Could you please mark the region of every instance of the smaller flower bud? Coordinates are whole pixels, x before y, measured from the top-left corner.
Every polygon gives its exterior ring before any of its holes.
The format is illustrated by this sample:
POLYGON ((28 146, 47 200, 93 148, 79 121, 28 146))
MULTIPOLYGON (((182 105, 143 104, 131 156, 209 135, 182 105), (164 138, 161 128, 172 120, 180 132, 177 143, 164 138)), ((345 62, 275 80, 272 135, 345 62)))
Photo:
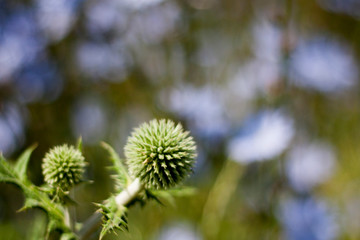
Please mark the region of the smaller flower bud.
POLYGON ((50 150, 45 156, 43 160, 42 167, 43 174, 45 178, 45 182, 51 186, 55 188, 59 188, 63 191, 67 191, 73 186, 81 181, 82 175, 86 164, 83 157, 81 152, 73 147, 65 144, 61 146, 57 146, 50 150))

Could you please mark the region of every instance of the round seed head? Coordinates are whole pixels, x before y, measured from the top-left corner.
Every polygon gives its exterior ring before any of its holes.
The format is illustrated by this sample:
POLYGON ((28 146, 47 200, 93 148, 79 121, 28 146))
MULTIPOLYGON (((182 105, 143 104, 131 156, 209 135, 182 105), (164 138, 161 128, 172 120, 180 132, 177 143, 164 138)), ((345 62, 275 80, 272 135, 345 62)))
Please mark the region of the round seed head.
POLYGON ((191 171, 195 161, 196 153, 196 145, 188 131, 184 131, 180 123, 176 125, 172 120, 153 120, 148 123, 144 123, 140 127, 135 129, 130 136, 124 149, 127 162, 130 174, 135 178, 139 178, 142 183, 146 188, 165 189, 173 186, 179 183, 188 176, 191 171))
POLYGON ((61 146, 57 146, 50 150, 45 156, 43 160, 42 166, 42 170, 46 183, 55 188, 59 188, 64 191, 68 190, 73 186, 81 181, 82 175, 86 164, 83 157, 81 152, 72 146, 63 145, 61 146))

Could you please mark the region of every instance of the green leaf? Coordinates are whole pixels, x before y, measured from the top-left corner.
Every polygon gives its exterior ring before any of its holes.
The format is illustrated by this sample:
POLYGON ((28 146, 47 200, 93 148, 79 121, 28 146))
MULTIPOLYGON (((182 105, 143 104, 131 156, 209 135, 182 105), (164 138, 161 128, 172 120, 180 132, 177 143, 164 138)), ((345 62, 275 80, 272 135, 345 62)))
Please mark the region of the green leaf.
POLYGON ((82 137, 80 136, 77 141, 77 148, 81 153, 82 151, 83 146, 82 141, 82 137))
POLYGON ((112 147, 108 144, 104 142, 101 143, 101 144, 104 149, 108 152, 110 156, 110 159, 114 165, 110 168, 116 171, 116 176, 115 174, 114 179, 116 179, 118 187, 121 188, 118 190, 121 190, 127 187, 127 186, 129 182, 130 184, 131 180, 130 176, 129 176, 126 168, 122 162, 122 161, 118 155, 112 147))
POLYGON ((45 239, 49 239, 50 233, 58 228, 58 224, 56 220, 49 218, 49 222, 48 222, 46 231, 46 235, 45 239))
POLYGON ((98 239, 102 239, 107 233, 111 232, 115 232, 115 230, 119 230, 123 231, 128 230, 127 224, 127 220, 126 216, 127 208, 124 206, 117 206, 116 201, 114 195, 107 200, 105 204, 96 204, 99 208, 100 206, 100 211, 103 215, 103 227, 100 234, 100 238, 98 239))
POLYGON ((153 196, 154 196, 159 199, 163 199, 164 200, 172 206, 173 206, 177 205, 175 203, 175 199, 173 195, 169 192, 167 191, 169 190, 160 190, 156 191, 152 191, 153 196))
POLYGON ((68 233, 71 232, 69 228, 65 225, 64 220, 63 218, 60 219, 53 215, 52 215, 51 211, 50 214, 48 211, 48 217, 49 221, 47 225, 46 236, 45 240, 46 239, 50 239, 49 238, 50 233, 56 230, 59 230, 64 233, 68 233))
POLYGON ((177 197, 186 197, 194 195, 197 193, 197 189, 193 187, 182 186, 182 187, 172 189, 168 189, 167 192, 171 194, 172 196, 177 197))
POLYGON ((29 160, 32 153, 36 147, 37 146, 36 144, 32 146, 25 150, 17 160, 14 167, 14 170, 17 174, 21 180, 23 180, 27 179, 26 172, 29 160))
POLYGON ((70 232, 70 229, 66 225, 64 219, 64 215, 61 206, 49 198, 48 192, 44 191, 40 188, 34 185, 27 179, 26 174, 26 170, 29 159, 32 152, 35 148, 34 146, 27 149, 19 158, 17 162, 13 166, 9 164, 0 153, 0 182, 4 182, 11 183, 15 184, 21 188, 25 197, 24 206, 18 211, 22 211, 31 208, 38 207, 44 210, 47 214, 49 221, 47 228, 47 236, 49 236, 50 232, 56 229, 61 230, 61 232, 70 232))
POLYGON ((164 205, 156 194, 154 194, 151 190, 145 189, 145 193, 146 199, 154 200, 161 205, 164 206, 164 205))
POLYGON ((18 179, 17 180, 17 176, 12 167, 2 155, 0 152, 0 182, 14 183, 15 184, 19 186, 20 186, 20 183, 18 179))
POLYGON ((75 240, 77 239, 76 235, 73 235, 75 234, 68 232, 70 233, 63 233, 61 236, 60 240, 75 240))
MULTIPOLYGON (((29 182, 22 184, 23 192, 24 190, 25 200, 26 198, 24 208, 28 203, 28 206, 39 207, 45 210, 49 217, 49 219, 52 219, 58 222, 63 222, 64 218, 64 215, 60 205, 50 199, 47 193, 43 192, 40 188, 34 185, 29 182), (27 203, 28 199, 30 199, 29 202, 28 201, 27 203)), ((61 229, 67 229, 62 227, 61 227, 61 229)))
POLYGON ((25 201, 24 206, 20 209, 17 211, 20 212, 31 208, 35 208, 38 207, 44 209, 45 209, 43 205, 39 200, 32 198, 29 197, 25 199, 25 201))
POLYGON ((163 199, 169 203, 170 205, 175 206, 175 197, 185 197, 193 195, 196 193, 196 189, 191 187, 179 187, 179 188, 163 190, 147 190, 147 192, 151 192, 149 193, 151 194, 146 196, 149 197, 149 198, 155 200, 159 203, 163 205, 160 199, 163 199))

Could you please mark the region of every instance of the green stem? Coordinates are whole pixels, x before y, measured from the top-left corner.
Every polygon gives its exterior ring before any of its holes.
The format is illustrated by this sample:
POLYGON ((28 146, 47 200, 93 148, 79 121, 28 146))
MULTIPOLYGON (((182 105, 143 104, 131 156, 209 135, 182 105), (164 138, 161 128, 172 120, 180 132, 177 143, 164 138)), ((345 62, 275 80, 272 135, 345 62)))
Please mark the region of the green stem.
POLYGON ((201 224, 203 231, 207 236, 207 239, 217 239, 218 234, 220 229, 220 224, 224 215, 225 211, 230 200, 236 189, 239 180, 242 174, 242 169, 241 165, 230 160, 225 161, 225 165, 220 172, 213 186, 210 190, 207 200, 204 206, 201 224))
MULTIPOLYGON (((132 200, 136 198, 139 193, 144 189, 143 185, 140 183, 140 179, 137 178, 124 190, 118 194, 115 198, 116 202, 119 207, 128 205, 132 200)), ((79 239, 84 240, 89 238, 100 226, 101 221, 102 217, 102 214, 98 212, 95 212, 91 217, 87 219, 80 230, 77 235, 78 235, 79 239)))
POLYGON ((71 230, 73 230, 72 227, 72 223, 70 211, 69 206, 65 206, 64 209, 64 217, 66 226, 71 230))
MULTIPOLYGON (((74 232, 75 228, 75 209, 73 205, 67 205, 65 206, 64 207, 64 217, 66 226, 73 232, 74 232)), ((69 195, 73 200, 74 196, 74 192, 72 191, 70 191, 69 195)))

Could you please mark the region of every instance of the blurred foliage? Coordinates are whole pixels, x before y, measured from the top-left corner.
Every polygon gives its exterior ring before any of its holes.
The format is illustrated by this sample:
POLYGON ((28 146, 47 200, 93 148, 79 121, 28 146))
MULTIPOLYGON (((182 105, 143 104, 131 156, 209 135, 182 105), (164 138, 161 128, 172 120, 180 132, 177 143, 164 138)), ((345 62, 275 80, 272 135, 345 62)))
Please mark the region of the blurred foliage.
MULTIPOLYGON (((13 159, 31 144, 38 144, 29 163, 28 177, 37 185, 42 185, 41 160, 49 148, 64 143, 73 144, 81 134, 84 140, 83 152, 88 163, 86 178, 94 182, 76 187, 77 221, 83 221, 97 209, 93 203, 108 198, 115 187, 107 168, 111 163, 106 152, 100 146, 100 141, 107 141, 123 157, 123 147, 132 128, 152 118, 170 118, 181 123, 192 132, 199 147, 198 165, 194 168, 194 174, 187 184, 197 187, 197 194, 176 199, 176 204, 163 207, 151 203, 142 209, 138 205, 130 210, 128 216, 129 232, 107 236, 103 239, 169 239, 168 231, 179 225, 189 239, 208 239, 207 229, 201 229, 202 211, 218 175, 228 158, 228 143, 256 120, 257 114, 265 109, 281 109, 292 118, 295 135, 285 150, 270 157, 271 161, 239 162, 244 168, 225 207, 222 219, 218 221, 219 229, 217 239, 359 239, 360 196, 358 191, 360 166, 360 102, 359 85, 360 31, 359 0, 271 0, 267 1, 225 0, 148 1, 112 0, 101 1, 61 0, 0 0, 0 147, 7 159, 13 159), (304 192, 294 189, 287 172, 290 151, 300 142, 326 141, 334 148, 336 162, 331 177, 304 192), (287 217, 297 218, 299 210, 313 212, 295 223, 304 235, 297 233, 287 217), (324 233, 321 238, 317 231, 324 233)), ((41 216, 42 212, 37 210, 21 213, 15 212, 24 204, 19 189, 0 183, 0 231, 2 239, 36 239, 41 221, 32 221, 35 216, 41 216)), ((273 136, 272 142, 280 141, 278 136, 273 136)), ((257 152, 257 145, 248 149, 257 152)))

